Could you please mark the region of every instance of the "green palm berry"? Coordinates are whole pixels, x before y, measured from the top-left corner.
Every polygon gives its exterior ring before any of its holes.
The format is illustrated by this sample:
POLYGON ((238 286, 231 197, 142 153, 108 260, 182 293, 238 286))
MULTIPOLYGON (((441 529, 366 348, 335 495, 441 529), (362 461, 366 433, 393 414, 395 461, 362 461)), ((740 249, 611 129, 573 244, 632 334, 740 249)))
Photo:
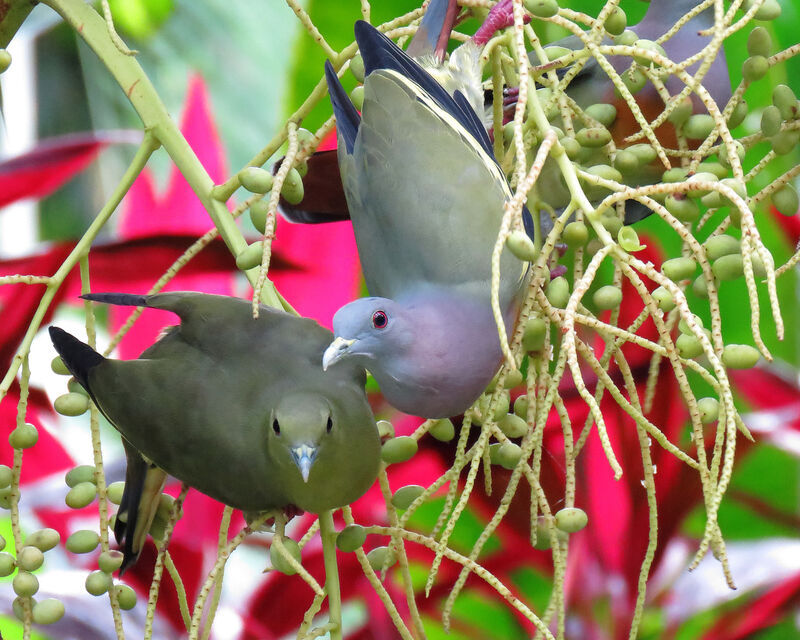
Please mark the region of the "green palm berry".
POLYGON ((558 3, 554 0, 523 0, 523 4, 526 10, 530 12, 534 16, 540 18, 548 18, 556 15, 559 9, 558 3))
POLYGON ((551 280, 546 289, 546 295, 549 301, 555 308, 566 308, 569 298, 569 283, 562 275, 551 280))
POLYGON ((555 515, 555 524, 558 529, 567 533, 574 533, 583 529, 588 524, 588 516, 585 511, 579 508, 571 507, 560 509, 555 515))
POLYGON ((773 105, 779 109, 783 120, 791 120, 797 117, 798 109, 797 99, 792 89, 787 84, 779 84, 773 89, 772 98, 773 105))
MULTIPOLYGON (((505 415, 498 423, 498 426, 505 435, 509 438, 519 438, 525 435, 528 431, 528 427, 527 423, 524 419, 513 413, 505 415)), ((515 411, 516 409, 516 402, 515 404, 515 411)))
POLYGON ((130 586, 122 584, 118 584, 113 587, 116 593, 118 603, 121 609, 126 610, 130 610, 134 608, 136 604, 137 598, 135 591, 130 586))
POLYGON ((685 194, 675 193, 667 196, 664 205, 667 210, 680 221, 685 222, 692 222, 700 216, 700 208, 696 201, 685 196, 685 194))
POLYGON ((119 505, 121 501, 124 490, 125 485, 124 481, 117 481, 108 485, 107 490, 107 496, 109 501, 115 505, 119 505))
POLYGON ((607 285, 601 287, 594 292, 593 297, 593 302, 596 308, 603 310, 613 309, 618 307, 622 300, 622 292, 620 288, 615 286, 607 285))
POLYGON ((251 222, 257 231, 262 234, 265 234, 269 203, 265 198, 254 202, 250 205, 249 214, 251 222))
POLYGON ((497 451, 497 461, 499 465, 509 470, 513 470, 519 462, 522 456, 522 450, 520 446, 514 443, 506 442, 501 444, 497 451))
POLYGON ((720 234, 707 239, 704 245, 709 260, 714 261, 725 255, 738 254, 740 251, 740 241, 735 237, 725 234, 720 234))
POLYGON ((622 46, 632 46, 639 39, 638 35, 634 32, 630 30, 624 30, 623 33, 615 37, 614 38, 614 44, 622 46))
POLYGON ((703 353, 703 348, 699 339, 693 335, 682 334, 677 337, 675 344, 679 355, 684 358, 695 358, 703 353))
MULTIPOLYGON (((781 7, 777 0, 765 0, 764 2, 755 13, 754 18, 761 21, 771 21, 781 16, 781 7)), ((752 0, 748 0, 742 5, 745 11, 749 10, 752 4, 752 0)))
POLYGON ((80 509, 92 503, 96 495, 96 486, 90 482, 83 482, 72 487, 65 497, 65 502, 69 508, 80 509))
POLYGON ((693 113, 694 106, 691 98, 687 96, 688 97, 683 98, 670 113, 667 118, 673 125, 678 126, 684 124, 693 113))
POLYGON ((380 438, 394 438, 395 432, 394 428, 391 422, 386 420, 379 420, 376 424, 379 434, 380 438))
MULTIPOLYGON (((681 318, 678 325, 679 330, 682 334, 691 335, 695 335, 691 329, 685 319, 686 318, 681 318)), ((696 325, 703 329, 704 325, 702 320, 699 316, 693 314, 693 319, 696 325)))
POLYGON ((19 449, 27 449, 35 445, 38 440, 38 432, 35 426, 29 423, 24 423, 24 424, 16 428, 9 434, 8 441, 12 448, 19 449))
POLYGON ((797 131, 783 131, 769 139, 773 150, 778 155, 786 155, 792 151, 796 146, 800 137, 797 131))
POLYGON ((384 567, 388 568, 395 564, 397 560, 395 552, 387 546, 379 546, 367 553, 367 559, 374 572, 378 572, 383 571, 384 567))
POLYGON ((31 597, 38 591, 39 587, 38 579, 32 574, 25 571, 21 571, 13 578, 12 585, 15 593, 20 597, 31 597))
POLYGON ((363 60, 360 54, 356 54, 351 60, 349 69, 352 74, 359 83, 363 83, 365 78, 365 70, 363 60))
POLYGON ((522 342, 523 349, 527 351, 539 351, 543 346, 546 333, 546 324, 545 320, 537 316, 532 316, 526 322, 523 333, 522 342))
POLYGON ((626 151, 633 153, 637 157, 638 161, 641 165, 649 164, 655 160, 657 156, 657 151, 649 144, 641 143, 627 147, 626 151))
POLYGON ((526 395, 521 395, 515 400, 513 408, 514 414, 524 420, 527 420, 527 412, 529 404, 528 399, 526 395))
POLYGON ((71 375, 71 373, 68 369, 63 361, 60 356, 56 356, 51 362, 51 370, 55 373, 59 375, 71 375))
POLYGON ((639 162, 637 156, 629 151, 622 149, 624 150, 618 150, 614 157, 613 164, 615 169, 624 174, 635 171, 639 166, 639 162))
MULTIPOLYGON (((631 94, 636 94, 644 88, 648 81, 646 74, 638 67, 633 66, 622 73, 621 78, 625 86, 631 94)), ((615 87, 615 93, 619 93, 618 92, 615 87)))
POLYGON ((353 105, 357 110, 361 111, 363 106, 364 98, 364 89, 363 85, 358 85, 351 91, 350 96, 351 101, 353 105))
POLYGON ((44 559, 44 555, 42 551, 36 547, 32 546, 25 546, 19 551, 17 558, 17 565, 22 570, 32 572, 42 566, 44 559))
MULTIPOLYGON (((720 163, 725 167, 730 168, 731 166, 730 161, 730 157, 727 146, 728 145, 724 144, 720 147, 719 158, 720 163)), ((740 160, 744 158, 745 152, 744 145, 738 140, 734 140, 734 149, 736 154, 740 160)))
POLYGON ((582 148, 579 142, 575 138, 571 137, 565 137, 560 141, 568 158, 572 160, 577 157, 582 148))
POLYGON ((148 532, 155 541, 160 541, 164 539, 166 532, 167 520, 156 514, 151 524, 148 532))
POLYGON ((617 236, 623 228, 623 222, 620 218, 615 215, 603 215, 601 221, 602 225, 609 233, 613 237, 617 236))
POLYGON ((16 597, 12 603, 12 609, 14 614, 20 621, 24 621, 25 617, 25 612, 23 603, 28 602, 31 607, 34 607, 37 603, 35 598, 28 598, 16 597))
POLYGON ((238 269, 245 271, 250 269, 260 267, 262 258, 264 245, 263 241, 258 241, 249 245, 236 256, 236 264, 238 269))
POLYGON ((662 175, 662 182, 669 183, 681 182, 687 179, 687 169, 680 167, 676 167, 665 171, 662 175))
POLYGON ((597 121, 605 127, 607 127, 613 123, 617 116, 617 110, 613 105, 604 103, 598 103, 589 106, 584 110, 585 114, 597 121))
POLYGON ((417 441, 408 436, 400 436, 387 440, 383 445, 381 451, 381 458, 387 464, 400 463, 410 460, 416 453, 418 449, 417 441))
POLYGON ((604 23, 605 30, 612 36, 618 36, 623 33, 627 25, 627 17, 625 13, 621 8, 615 7, 609 14, 604 23))
POLYGON ((510 403, 510 396, 508 391, 503 391, 499 396, 496 402, 492 415, 492 417, 495 422, 501 419, 509 411, 510 403))
POLYGON ((8 487, 0 490, 0 508, 7 510, 11 508, 12 487, 8 487))
POLYGON ((73 553, 79 554, 92 552, 100 542, 100 538, 97 532, 89 530, 79 530, 70 535, 65 542, 66 549, 73 553))
POLYGON ((87 411, 89 407, 89 398, 85 395, 72 392, 60 396, 55 400, 54 405, 55 410, 60 414, 66 416, 77 416, 81 415, 87 411))
POLYGON ((273 183, 273 177, 270 172, 260 167, 248 166, 239 171, 237 176, 241 184, 244 188, 252 193, 265 194, 271 190, 273 183))
POLYGON ((759 278, 766 278, 766 270, 762 260, 757 255, 753 255, 751 260, 754 276, 754 277, 759 278))
POLYGON ((786 184, 771 195, 771 200, 773 205, 782 215, 791 216, 795 215, 800 207, 800 201, 798 197, 798 193, 794 186, 790 184, 786 184))
MULTIPOLYGON (((278 551, 277 545, 274 542, 270 547, 270 560, 273 568, 283 574, 288 575, 294 575, 296 571, 289 561, 285 558, 283 554, 278 551)), ((299 563, 301 562, 301 550, 297 542, 289 538, 282 538, 282 542, 285 549, 289 554, 293 558, 299 563)))
POLYGON ((715 123, 713 117, 708 114, 694 114, 689 117, 683 127, 683 133, 687 138, 697 140, 703 140, 707 138, 715 128, 715 123))
POLYGON ((705 279, 705 276, 701 274, 693 281, 692 286, 692 291, 697 297, 707 299, 709 295, 707 283, 705 279))
POLYGON ((112 579, 110 575, 102 571, 97 570, 90 573, 87 577, 85 583, 85 587, 87 592, 94 596, 100 596, 107 592, 113 585, 112 579))
POLYGON ((698 409, 700 413, 700 419, 703 424, 708 424, 717 420, 719 415, 719 402, 716 398, 710 397, 705 397, 698 400, 697 403, 698 409))
POLYGON ((580 129, 575 135, 576 139, 581 146, 589 148, 597 148, 602 147, 609 143, 612 138, 611 134, 605 126, 597 126, 580 129))
POLYGON ((65 610, 64 604, 60 601, 54 598, 48 598, 36 603, 33 607, 32 612, 33 622, 37 624, 46 625, 56 623, 64 616, 65 610))
POLYGON ((507 389, 511 389, 515 388, 521 384, 524 379, 522 373, 518 369, 514 369, 507 373, 504 381, 504 387, 507 389))
POLYGON ((7 70, 11 63, 12 59, 10 53, 5 49, 0 49, 0 74, 7 70))
POLYGON ((661 271, 666 277, 675 282, 690 278, 694 275, 697 266, 694 259, 687 257, 679 257, 665 261, 662 265, 661 271))
POLYGON ((424 487, 417 485, 407 485, 398 489, 394 494, 391 500, 392 503, 395 508, 401 510, 407 510, 413 502, 425 491, 424 487))
POLYGON ((304 198, 304 188, 301 175, 295 168, 289 169, 289 171, 281 189, 281 196, 288 202, 293 205, 299 204, 304 198))
POLYGON ((765 137, 771 137, 779 133, 783 122, 782 116, 779 108, 773 105, 769 105, 763 110, 760 125, 762 133, 765 137))
POLYGON ((719 258, 712 263, 712 271, 717 279, 724 281, 728 281, 736 279, 743 275, 743 257, 739 254, 730 254, 719 258))
POLYGON ((532 261, 536 259, 537 255, 535 245, 528 235, 523 231, 512 231, 506 239, 506 245, 509 250, 514 256, 523 261, 532 261))
POLYGON ((34 531, 26 540, 26 544, 36 548, 43 552, 53 549, 58 543, 60 539, 60 535, 55 529, 49 528, 44 528, 34 531))
POLYGON ((546 55, 548 62, 551 62, 565 56, 572 54, 573 50, 569 48, 558 45, 550 45, 543 48, 546 55))
POLYGON ((707 183, 713 183, 719 181, 716 175, 710 172, 698 172, 687 178, 687 183, 693 186, 686 194, 689 198, 698 198, 710 192, 709 190, 700 186, 695 186, 696 184, 707 183))
POLYGON ((660 309, 665 312, 668 312, 675 308, 676 304, 671 293, 664 287, 658 287, 653 291, 652 296, 660 309))
POLYGON ((562 239, 569 247, 575 247, 584 246, 588 240, 589 234, 587 226, 582 222, 576 222, 567 223, 562 234, 562 239))
POLYGON ((746 102, 742 99, 734 108, 727 121, 728 126, 730 129, 734 129, 742 123, 748 114, 749 111, 746 102))
POLYGON ((453 423, 449 418, 436 420, 430 428, 428 433, 437 440, 444 442, 449 442, 455 437, 455 429, 453 423))
POLYGON ((123 560, 123 556, 122 552, 115 550, 110 550, 108 551, 102 552, 98 558, 98 566, 101 571, 110 574, 120 568, 123 560))
POLYGON ((742 68, 742 76, 746 81, 751 83, 759 80, 765 76, 769 70, 769 63, 766 57, 762 56, 750 56, 744 62, 742 68))
POLYGON ((759 351, 750 345, 736 344, 729 344, 724 347, 721 358, 723 363, 727 368, 734 369, 746 369, 754 367, 758 361, 760 357, 759 351))
POLYGON ((14 571, 16 567, 16 562, 14 556, 8 553, 4 552, 0 552, 0 577, 5 577, 11 575, 14 571))
POLYGON ((717 180, 727 177, 729 173, 727 169, 723 167, 721 163, 712 161, 704 161, 698 167, 698 172, 710 173, 716 176, 717 180))
POLYGON ((74 378, 70 378, 67 383, 68 390, 72 393, 77 393, 88 397, 88 393, 78 381, 74 378))
MULTIPOLYGON (((666 57, 666 53, 662 46, 652 40, 644 39, 640 39, 634 42, 633 46, 644 51, 666 57)), ((651 65, 656 66, 660 66, 648 57, 640 53, 632 56, 637 63, 648 68, 651 65)))
POLYGON ((13 478, 13 473, 10 467, 6 465, 0 465, 0 488, 5 488, 11 485, 13 478))
POLYGON ((95 482, 95 467, 91 465, 81 465, 73 468, 68 471, 65 476, 65 482, 70 488, 82 482, 95 482))
POLYGON ((336 544, 339 549, 344 552, 354 552, 363 545, 366 539, 366 531, 363 526, 356 524, 346 526, 337 536, 336 544))

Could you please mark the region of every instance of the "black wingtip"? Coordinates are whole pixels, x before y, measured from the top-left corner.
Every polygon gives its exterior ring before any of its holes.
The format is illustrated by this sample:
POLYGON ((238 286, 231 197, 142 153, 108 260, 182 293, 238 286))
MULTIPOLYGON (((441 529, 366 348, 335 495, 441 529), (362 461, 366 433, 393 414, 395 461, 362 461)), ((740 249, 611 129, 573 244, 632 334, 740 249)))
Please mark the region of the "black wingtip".
POLYGON ((347 152, 352 154, 361 119, 359 114, 344 89, 330 61, 325 60, 325 75, 331 101, 336 119, 337 131, 344 141, 347 152))
POLYGON ((111 304, 121 306, 147 306, 147 296, 143 295, 110 292, 108 293, 92 293, 84 294, 80 296, 83 299, 107 304, 111 304))
POLYGON ((90 392, 88 380, 89 373, 95 367, 106 359, 93 349, 62 329, 51 325, 49 329, 50 338, 56 350, 59 354, 70 372, 86 390, 90 392))

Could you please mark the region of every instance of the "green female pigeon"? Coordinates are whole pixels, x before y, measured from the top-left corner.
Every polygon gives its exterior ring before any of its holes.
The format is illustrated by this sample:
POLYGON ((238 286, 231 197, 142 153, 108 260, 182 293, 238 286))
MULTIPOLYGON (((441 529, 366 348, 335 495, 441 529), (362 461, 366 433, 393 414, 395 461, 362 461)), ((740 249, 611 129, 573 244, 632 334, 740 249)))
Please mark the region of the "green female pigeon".
MULTIPOLYGON (((436 418, 460 414, 477 398, 494 375, 501 358, 499 337, 490 302, 491 255, 500 227, 505 202, 511 198, 511 190, 493 156, 491 143, 482 122, 459 90, 452 97, 425 70, 367 22, 358 21, 354 29, 365 66, 363 116, 359 116, 342 87, 330 63, 326 63, 326 76, 337 122, 339 166, 367 287, 373 296, 346 305, 333 317, 336 339, 326 351, 322 362, 326 368, 340 360, 349 360, 371 371, 387 400, 400 410, 420 416, 436 418)), ((506 251, 501 257, 499 297, 507 325, 512 327, 525 282, 526 266, 506 251)))
POLYGON ((374 481, 379 468, 380 442, 373 415, 365 397, 363 369, 347 362, 323 372, 321 359, 332 334, 315 322, 262 306, 257 320, 252 317, 250 302, 236 298, 187 292, 142 296, 122 294, 89 294, 82 297, 104 303, 165 309, 176 313, 182 320, 134 361, 109 360, 58 327, 49 328, 53 343, 67 367, 122 436, 128 458, 125 491, 114 531, 125 552, 124 568, 135 562, 155 512, 166 472, 226 505, 251 512, 290 507, 317 513, 350 503, 362 495, 374 481))

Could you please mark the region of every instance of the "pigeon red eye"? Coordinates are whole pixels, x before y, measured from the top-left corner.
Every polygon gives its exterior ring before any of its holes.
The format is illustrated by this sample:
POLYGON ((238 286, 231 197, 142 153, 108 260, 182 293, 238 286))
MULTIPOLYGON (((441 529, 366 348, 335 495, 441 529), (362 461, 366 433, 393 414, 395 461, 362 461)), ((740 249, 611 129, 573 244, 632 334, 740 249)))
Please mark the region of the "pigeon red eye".
POLYGON ((386 327, 388 323, 388 318, 385 312, 381 310, 374 312, 372 319, 372 324, 374 328, 378 329, 382 329, 386 327))

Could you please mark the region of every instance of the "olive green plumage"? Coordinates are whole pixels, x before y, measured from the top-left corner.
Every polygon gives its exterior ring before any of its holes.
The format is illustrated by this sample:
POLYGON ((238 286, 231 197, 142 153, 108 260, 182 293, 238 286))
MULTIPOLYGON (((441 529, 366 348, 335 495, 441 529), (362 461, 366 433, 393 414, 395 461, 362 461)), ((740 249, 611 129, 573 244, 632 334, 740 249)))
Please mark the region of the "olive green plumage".
MULTIPOLYGON (((253 318, 248 300, 195 293, 167 293, 154 295, 91 294, 84 297, 97 301, 170 310, 180 316, 181 324, 171 328, 135 361, 108 360, 62 330, 51 327, 51 337, 63 361, 125 440, 129 463, 127 497, 120 506, 131 527, 132 507, 139 505, 138 495, 146 494, 147 462, 227 505, 250 512, 290 506, 317 513, 350 503, 366 491, 377 476, 380 444, 375 422, 364 393, 364 371, 347 363, 322 371, 322 354, 333 335, 315 322, 262 306, 258 318, 253 318)), ((137 508, 140 519, 153 518, 137 508)))

